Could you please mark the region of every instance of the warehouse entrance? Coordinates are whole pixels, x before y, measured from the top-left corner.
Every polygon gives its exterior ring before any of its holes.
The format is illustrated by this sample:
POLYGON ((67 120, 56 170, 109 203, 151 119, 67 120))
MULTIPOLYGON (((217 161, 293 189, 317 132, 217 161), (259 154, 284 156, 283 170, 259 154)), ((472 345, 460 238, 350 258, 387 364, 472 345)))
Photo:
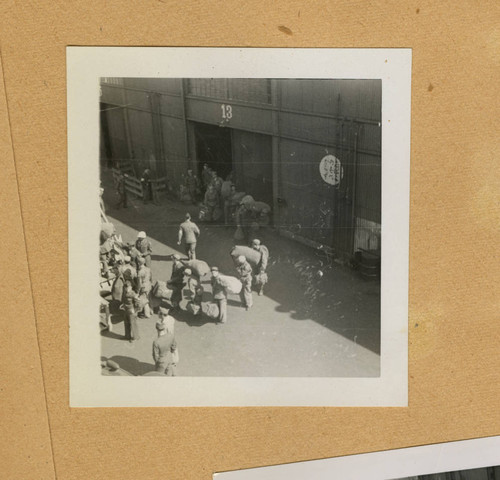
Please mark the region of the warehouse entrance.
POLYGON ((205 162, 211 170, 215 170, 222 179, 225 179, 232 170, 232 152, 231 129, 213 125, 198 123, 194 123, 194 128, 195 144, 198 173, 200 176, 205 162))
POLYGON ((256 201, 262 201, 273 207, 273 168, 272 145, 272 136, 236 129, 232 131, 233 135, 233 164, 234 180, 237 186, 238 190, 243 191, 253 196, 256 201))
POLYGON ((244 192, 253 196, 256 201, 262 201, 273 207, 273 173, 272 136, 252 132, 198 123, 193 123, 196 154, 196 164, 200 176, 205 163, 212 169, 216 171, 221 178, 226 179, 227 174, 232 173, 232 179, 236 186, 237 191, 244 192))

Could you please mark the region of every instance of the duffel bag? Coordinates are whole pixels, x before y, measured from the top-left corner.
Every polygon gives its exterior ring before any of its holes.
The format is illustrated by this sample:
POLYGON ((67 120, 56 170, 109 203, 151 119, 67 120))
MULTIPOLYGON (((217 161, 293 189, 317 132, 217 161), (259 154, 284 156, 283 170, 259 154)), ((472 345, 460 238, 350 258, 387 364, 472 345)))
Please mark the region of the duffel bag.
POLYGON ((210 272, 210 268, 208 264, 204 261, 202 260, 197 259, 193 260, 184 260, 182 261, 183 265, 184 265, 192 270, 193 274, 201 278, 202 277, 210 272))
POLYGON ((152 291, 152 295, 157 298, 161 298, 163 299, 170 300, 172 295, 172 290, 168 288, 166 282, 158 280, 153 287, 152 291))
POLYGON ((217 320, 219 317, 220 312, 219 309, 218 305, 216 303, 212 303, 204 302, 201 307, 203 314, 207 316, 209 318, 213 320, 217 320))
POLYGON ((261 257, 261 253, 247 246, 241 245, 237 245, 231 250, 230 254, 235 262, 238 257, 242 255, 246 257, 246 259, 251 266, 255 267, 259 264, 261 257))
POLYGON ((268 214, 271 212, 271 208, 269 204, 266 203, 261 201, 255 201, 252 205, 251 207, 252 211, 258 214, 268 214))
POLYGON ((107 222, 102 222, 101 225, 101 230, 100 234, 101 244, 109 238, 115 233, 115 227, 113 223, 107 222))
POLYGON ((245 195, 240 201, 240 205, 242 204, 246 206, 244 207, 251 208, 252 206, 255 202, 254 198, 250 195, 245 195))
POLYGON ((238 294, 241 292, 242 288, 242 284, 240 280, 235 277, 219 274, 219 277, 222 284, 226 289, 229 293, 238 294))

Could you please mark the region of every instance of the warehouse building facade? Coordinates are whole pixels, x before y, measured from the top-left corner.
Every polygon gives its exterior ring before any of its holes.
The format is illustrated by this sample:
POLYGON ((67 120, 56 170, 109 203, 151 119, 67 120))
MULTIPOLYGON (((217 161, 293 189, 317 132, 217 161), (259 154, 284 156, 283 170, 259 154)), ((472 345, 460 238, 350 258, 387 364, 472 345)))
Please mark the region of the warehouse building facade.
POLYGON ((242 79, 217 78, 167 79, 138 78, 102 78, 100 103, 101 117, 101 161, 113 164, 129 162, 138 176, 147 166, 156 177, 166 177, 170 186, 176 189, 189 167, 199 174, 205 162, 223 178, 232 171, 237 189, 271 205, 273 212, 273 227, 282 234, 315 247, 323 248, 339 258, 349 257, 360 249, 380 252, 381 204, 381 117, 382 89, 381 80, 242 79))

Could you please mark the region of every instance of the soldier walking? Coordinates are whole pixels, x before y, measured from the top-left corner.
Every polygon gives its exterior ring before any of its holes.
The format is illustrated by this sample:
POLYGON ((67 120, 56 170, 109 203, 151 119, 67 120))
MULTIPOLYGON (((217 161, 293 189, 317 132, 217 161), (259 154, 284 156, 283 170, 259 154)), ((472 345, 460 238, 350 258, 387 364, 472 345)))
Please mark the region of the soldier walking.
POLYGON ((173 334, 174 334, 175 322, 175 318, 170 315, 169 316, 170 311, 169 307, 165 304, 161 304, 158 310, 158 314, 159 322, 165 324, 167 332, 173 334))
POLYGON ((200 234, 200 231, 198 227, 195 223, 191 221, 191 215, 188 213, 186 213, 185 220, 180 226, 178 234, 178 240, 177 244, 180 245, 184 236, 185 249, 189 259, 192 260, 196 259, 196 250, 197 239, 200 234))
POLYGON ((174 333, 167 330, 167 325, 163 322, 156 322, 157 338, 153 341, 152 350, 152 355, 155 362, 155 370, 169 376, 175 376, 178 358, 177 344, 174 333))

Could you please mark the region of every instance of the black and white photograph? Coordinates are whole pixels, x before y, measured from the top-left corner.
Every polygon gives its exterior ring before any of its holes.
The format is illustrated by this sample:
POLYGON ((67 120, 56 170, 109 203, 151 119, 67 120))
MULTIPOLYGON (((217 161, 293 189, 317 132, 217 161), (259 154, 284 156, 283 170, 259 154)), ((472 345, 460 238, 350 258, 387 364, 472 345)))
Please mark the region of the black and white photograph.
POLYGON ((500 466, 493 466, 489 467, 483 467, 474 469, 450 471, 451 472, 443 472, 423 475, 419 475, 393 480, 498 480, 500 477, 500 466))
POLYGON ((339 479, 356 480, 498 480, 500 476, 500 436, 457 441, 343 456, 331 458, 215 473, 212 478, 216 480, 304 480, 310 478, 321 480, 339 479))
POLYGON ((193 405, 322 405, 395 404, 406 401, 407 267, 409 135, 409 52, 403 51, 230 49, 78 48, 68 49, 68 81, 70 233, 70 343, 72 398, 81 398, 84 406, 102 406, 193 405), (100 385, 98 393, 84 374, 85 369, 100 385), (378 71, 387 67, 395 87, 378 71), (122 396, 127 388, 140 400, 122 396))

